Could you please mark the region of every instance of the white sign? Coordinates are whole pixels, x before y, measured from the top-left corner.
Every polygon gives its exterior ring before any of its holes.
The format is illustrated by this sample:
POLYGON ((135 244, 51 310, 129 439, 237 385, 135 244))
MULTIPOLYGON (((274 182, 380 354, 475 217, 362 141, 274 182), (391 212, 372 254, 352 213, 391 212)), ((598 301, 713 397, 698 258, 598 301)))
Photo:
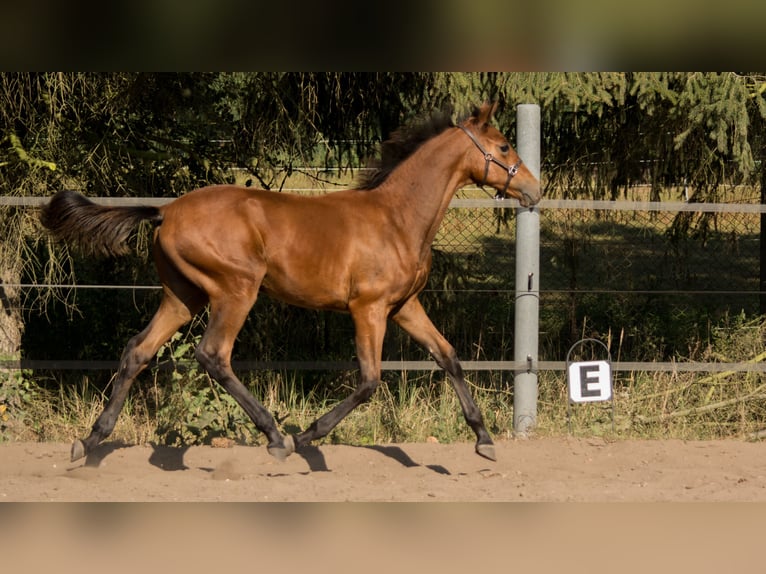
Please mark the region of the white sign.
POLYGON ((568 368, 568 376, 570 401, 575 403, 605 401, 611 399, 612 394, 611 375, 611 365, 606 361, 572 362, 568 368))

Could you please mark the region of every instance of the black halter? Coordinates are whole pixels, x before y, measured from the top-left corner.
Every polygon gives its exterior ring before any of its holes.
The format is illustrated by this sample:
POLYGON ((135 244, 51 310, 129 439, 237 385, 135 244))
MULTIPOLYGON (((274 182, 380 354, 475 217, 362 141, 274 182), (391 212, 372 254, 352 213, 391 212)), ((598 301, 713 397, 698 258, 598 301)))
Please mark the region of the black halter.
POLYGON ((522 163, 521 158, 514 166, 508 166, 494 157, 491 153, 487 152, 472 132, 462 125, 457 126, 464 131, 484 155, 485 163, 485 170, 483 180, 479 186, 483 188, 486 183, 489 171, 490 163, 494 163, 507 172, 507 179, 503 190, 498 192, 498 196, 505 196, 511 180, 517 173, 522 163))

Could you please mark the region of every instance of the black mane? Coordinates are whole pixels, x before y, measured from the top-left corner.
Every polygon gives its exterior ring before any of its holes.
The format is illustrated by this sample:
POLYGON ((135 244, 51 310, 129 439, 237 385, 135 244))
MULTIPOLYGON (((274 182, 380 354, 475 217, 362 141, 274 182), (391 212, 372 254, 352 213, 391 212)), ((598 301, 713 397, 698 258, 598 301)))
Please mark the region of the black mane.
POLYGON ((389 140, 385 141, 381 146, 380 158, 371 160, 366 166, 371 169, 362 172, 355 186, 357 189, 368 190, 375 188, 382 184, 394 169, 410 156, 425 142, 455 125, 452 119, 452 108, 446 105, 444 108, 433 113, 429 116, 415 121, 394 131, 389 140))

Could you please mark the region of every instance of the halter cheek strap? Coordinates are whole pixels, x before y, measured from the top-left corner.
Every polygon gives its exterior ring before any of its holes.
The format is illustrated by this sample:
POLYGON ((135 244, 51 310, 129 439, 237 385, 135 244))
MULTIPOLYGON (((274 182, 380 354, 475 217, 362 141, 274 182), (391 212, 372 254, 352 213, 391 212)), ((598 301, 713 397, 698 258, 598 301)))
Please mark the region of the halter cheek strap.
POLYGON ((517 173, 522 163, 521 158, 517 163, 512 166, 507 165, 496 158, 490 153, 486 151, 474 134, 464 126, 460 125, 458 127, 465 132, 481 152, 484 156, 485 162, 485 168, 483 180, 481 184, 479 184, 481 188, 486 184, 489 171, 490 163, 494 163, 507 172, 507 179, 504 187, 500 194, 504 196, 506 193, 511 180, 517 173))

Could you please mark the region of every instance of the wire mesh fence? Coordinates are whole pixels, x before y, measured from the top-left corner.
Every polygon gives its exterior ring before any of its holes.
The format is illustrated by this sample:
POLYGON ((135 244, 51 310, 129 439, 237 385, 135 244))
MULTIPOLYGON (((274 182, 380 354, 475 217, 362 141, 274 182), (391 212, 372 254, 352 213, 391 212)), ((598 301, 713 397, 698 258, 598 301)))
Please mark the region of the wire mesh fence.
MULTIPOLYGON (((758 316, 760 301, 760 205, 603 202, 544 200, 541 205, 540 302, 540 365, 559 369, 570 346, 582 337, 605 340, 617 362, 646 361, 707 360, 703 349, 712 329, 731 316, 758 316)), ((515 203, 459 198, 448 211, 433 244, 434 262, 429 284, 421 297, 431 318, 471 368, 507 366, 512 362, 515 288, 515 203)), ((127 272, 128 264, 107 264, 77 279, 79 314, 70 317, 61 310, 50 309, 47 317, 28 316, 24 345, 27 366, 34 360, 54 361, 60 367, 68 361, 89 362, 96 368, 111 368, 129 336, 148 322, 160 296, 150 275, 127 272), (113 335, 114 341, 87 339, 100 328, 113 335)), ((348 316, 296 309, 263 298, 259 301, 239 339, 236 357, 240 364, 263 367, 268 361, 297 368, 302 361, 321 369, 332 363, 347 369, 353 356, 353 326, 348 316)), ((393 327, 387 337, 384 355, 388 368, 425 366, 429 356, 393 327)), ((28 291, 47 287, 30 283, 21 286, 28 291)))
MULTIPOLYGON (((585 336, 608 340, 621 361, 661 361, 701 357, 700 349, 713 326, 733 315, 758 316, 760 301, 760 205, 753 205, 544 201, 541 207, 540 299, 540 360, 559 361, 574 342, 585 336)), ((454 209, 449 211, 434 245, 437 258, 459 259, 456 266, 464 275, 462 297, 482 293, 486 303, 513 293, 515 220, 511 209, 454 209)), ((476 342, 501 325, 483 325, 472 337, 476 342)), ((492 314, 499 322, 512 320, 512 309, 507 316, 492 314)), ((484 306, 479 300, 468 306, 481 313, 484 306)))

